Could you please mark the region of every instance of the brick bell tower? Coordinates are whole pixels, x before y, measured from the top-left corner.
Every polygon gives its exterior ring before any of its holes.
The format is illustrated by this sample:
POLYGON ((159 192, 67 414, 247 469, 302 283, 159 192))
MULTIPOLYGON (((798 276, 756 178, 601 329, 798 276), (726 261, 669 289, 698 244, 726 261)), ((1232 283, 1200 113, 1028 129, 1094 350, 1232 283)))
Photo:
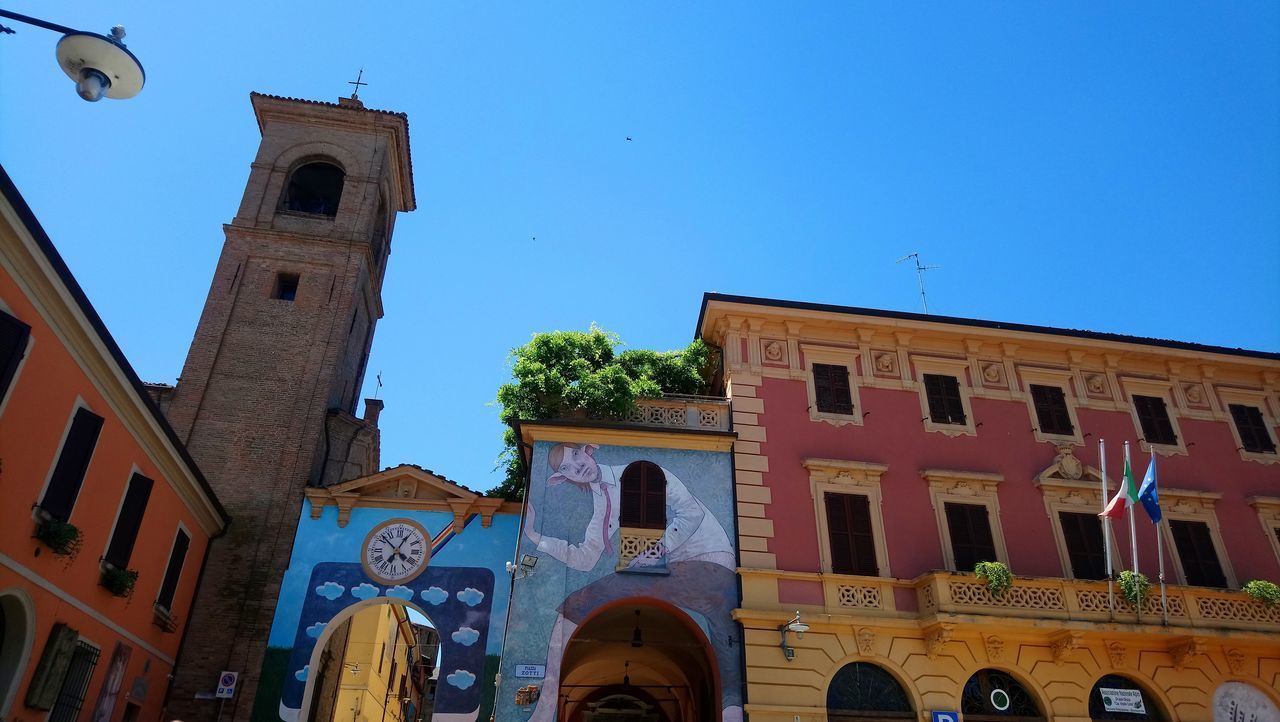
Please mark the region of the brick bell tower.
POLYGON ((226 535, 212 544, 192 615, 187 630, 168 700, 168 719, 200 722, 216 718, 219 703, 211 698, 221 669, 241 673, 235 696, 222 711, 222 720, 250 720, 279 587, 288 564, 305 486, 327 484, 377 469, 376 442, 377 401, 367 404, 365 420, 353 417, 377 320, 382 316, 381 289, 396 213, 416 209, 406 114, 367 109, 357 98, 342 98, 337 104, 252 94, 251 99, 262 137, 237 215, 224 229, 225 241, 179 383, 162 406, 234 520, 226 535), (360 463, 334 457, 335 433, 349 435, 363 423, 374 430, 373 450, 360 463))

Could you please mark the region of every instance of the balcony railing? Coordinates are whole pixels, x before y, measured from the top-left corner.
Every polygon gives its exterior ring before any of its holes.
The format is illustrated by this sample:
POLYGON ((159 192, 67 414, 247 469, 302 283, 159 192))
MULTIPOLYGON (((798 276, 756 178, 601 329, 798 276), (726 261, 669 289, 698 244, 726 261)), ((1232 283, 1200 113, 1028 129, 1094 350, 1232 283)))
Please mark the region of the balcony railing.
MULTIPOLYGON (((939 572, 921 576, 914 582, 921 614, 947 613, 1057 619, 1098 622, 1162 623, 1160 587, 1153 585, 1143 602, 1140 615, 1123 596, 1116 584, 1113 615, 1106 582, 1042 578, 1016 577, 1011 587, 999 598, 992 597, 984 583, 973 575, 939 572)), ((1254 600, 1243 593, 1208 588, 1167 585, 1166 604, 1170 626, 1280 631, 1280 605, 1272 606, 1254 600)))
MULTIPOLYGON (((904 579, 759 569, 739 569, 743 580, 743 608, 791 613, 797 602, 778 603, 776 579, 822 584, 822 613, 860 617, 891 617, 917 619, 949 614, 1041 620, 1052 619, 1099 623, 1162 625, 1161 599, 1158 585, 1153 585, 1143 603, 1140 615, 1124 598, 1117 583, 1114 588, 1114 613, 1110 604, 1106 582, 1016 576, 1011 587, 997 599, 988 592, 985 582, 972 575, 942 571, 926 573, 912 580, 904 579)), ((1269 605, 1252 599, 1245 593, 1211 588, 1167 585, 1168 622, 1171 627, 1259 631, 1280 634, 1280 605, 1269 605)))
POLYGON ((716 397, 684 396, 668 396, 660 399, 642 399, 637 401, 635 407, 621 419, 612 419, 624 423, 672 429, 729 431, 730 412, 727 399, 716 397))

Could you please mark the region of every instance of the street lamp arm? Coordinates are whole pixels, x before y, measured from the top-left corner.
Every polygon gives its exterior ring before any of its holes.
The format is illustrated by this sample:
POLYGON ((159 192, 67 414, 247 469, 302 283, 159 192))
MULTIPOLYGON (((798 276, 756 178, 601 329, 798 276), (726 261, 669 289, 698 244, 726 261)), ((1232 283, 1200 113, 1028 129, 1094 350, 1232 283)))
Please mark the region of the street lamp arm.
POLYGON ((73 28, 49 22, 32 17, 0 9, 0 17, 43 28, 63 34, 78 32, 73 28))

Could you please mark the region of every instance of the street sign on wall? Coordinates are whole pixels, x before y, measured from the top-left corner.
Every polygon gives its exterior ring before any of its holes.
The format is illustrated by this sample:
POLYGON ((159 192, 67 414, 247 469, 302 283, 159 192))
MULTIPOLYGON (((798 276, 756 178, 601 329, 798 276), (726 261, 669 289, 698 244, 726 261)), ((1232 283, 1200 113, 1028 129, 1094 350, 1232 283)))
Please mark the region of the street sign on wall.
POLYGON ((220 673, 215 697, 219 699, 228 699, 233 697, 238 678, 238 673, 229 671, 224 671, 220 673))

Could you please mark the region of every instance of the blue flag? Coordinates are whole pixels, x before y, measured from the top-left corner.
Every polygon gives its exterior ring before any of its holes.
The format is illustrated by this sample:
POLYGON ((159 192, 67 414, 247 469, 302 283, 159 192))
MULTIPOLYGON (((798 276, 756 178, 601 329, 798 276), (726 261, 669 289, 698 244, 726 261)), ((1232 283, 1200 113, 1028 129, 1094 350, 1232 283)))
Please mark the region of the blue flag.
POLYGON ((1153 453, 1139 490, 1138 498, 1153 523, 1159 523, 1163 517, 1159 504, 1156 467, 1153 453))

